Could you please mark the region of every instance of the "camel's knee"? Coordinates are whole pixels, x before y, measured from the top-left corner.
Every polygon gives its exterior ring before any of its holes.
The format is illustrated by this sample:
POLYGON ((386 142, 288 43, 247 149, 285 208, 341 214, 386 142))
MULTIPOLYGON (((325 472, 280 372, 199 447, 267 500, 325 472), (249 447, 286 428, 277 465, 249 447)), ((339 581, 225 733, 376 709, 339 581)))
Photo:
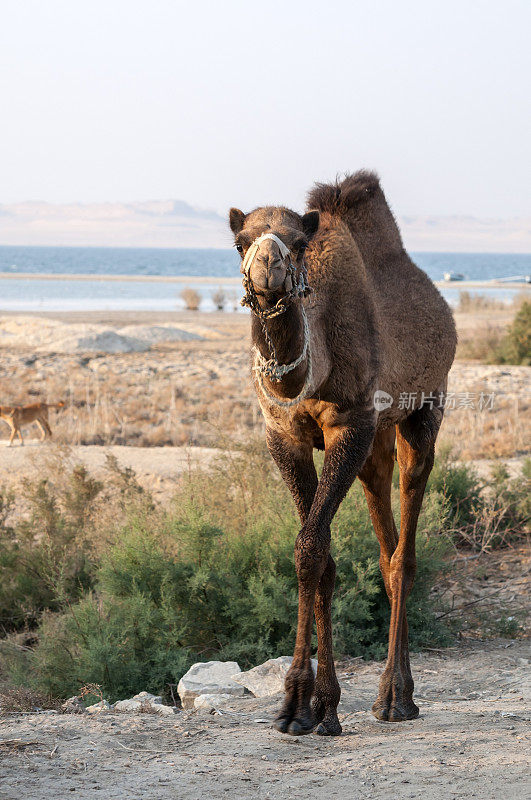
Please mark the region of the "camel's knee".
POLYGON ((297 537, 295 545, 295 565, 297 574, 299 581, 306 582, 306 581, 318 583, 322 576, 327 566, 329 554, 330 535, 326 536, 320 535, 311 528, 304 526, 297 537))
POLYGON ((414 553, 407 555, 402 552, 395 552, 390 561, 389 568, 389 585, 393 597, 409 594, 414 583, 416 571, 416 557, 414 553))
POLYGON ((399 440, 402 437, 414 451, 421 453, 428 452, 433 446, 437 437, 442 420, 442 410, 436 406, 432 408, 428 405, 416 410, 400 423, 398 427, 400 434, 399 440))

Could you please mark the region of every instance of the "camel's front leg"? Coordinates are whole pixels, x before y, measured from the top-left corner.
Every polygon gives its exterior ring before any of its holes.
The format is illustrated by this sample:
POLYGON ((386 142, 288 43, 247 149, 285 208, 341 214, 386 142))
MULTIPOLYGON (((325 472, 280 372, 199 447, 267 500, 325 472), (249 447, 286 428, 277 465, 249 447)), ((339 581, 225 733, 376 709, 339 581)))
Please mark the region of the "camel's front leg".
POLYGON ((330 558, 330 524, 337 509, 367 457, 374 433, 372 421, 363 420, 361 424, 325 429, 325 458, 322 473, 309 514, 297 538, 295 546, 295 562, 299 587, 299 603, 297 631, 293 663, 286 677, 284 703, 275 723, 277 730, 295 735, 308 733, 313 729, 314 719, 310 705, 314 682, 310 659, 314 604, 317 612, 319 641, 319 669, 317 677, 315 711, 320 720, 319 733, 341 733, 336 711, 339 700, 339 689, 333 666, 330 606, 333 583, 333 562, 330 558))
POLYGON ((337 708, 341 693, 335 670, 333 651, 331 609, 331 605, 335 582, 336 569, 334 559, 329 554, 328 561, 317 588, 314 607, 318 644, 318 665, 312 704, 313 718, 316 733, 320 735, 340 735, 342 730, 337 714, 337 708))
MULTIPOLYGON (((330 555, 326 566, 317 586, 314 605, 318 644, 318 665, 312 703, 313 723, 316 727, 315 732, 321 735, 338 735, 342 732, 336 710, 340 697, 340 688, 336 675, 333 657, 332 638, 331 604, 335 581, 335 563, 330 555)), ((266 435, 269 450, 292 494, 299 512, 302 525, 306 524, 317 489, 318 480, 313 458, 313 449, 310 442, 295 443, 275 430, 268 429, 266 435)), ((291 704, 289 708, 283 708, 279 720, 283 715, 291 720, 291 704)))

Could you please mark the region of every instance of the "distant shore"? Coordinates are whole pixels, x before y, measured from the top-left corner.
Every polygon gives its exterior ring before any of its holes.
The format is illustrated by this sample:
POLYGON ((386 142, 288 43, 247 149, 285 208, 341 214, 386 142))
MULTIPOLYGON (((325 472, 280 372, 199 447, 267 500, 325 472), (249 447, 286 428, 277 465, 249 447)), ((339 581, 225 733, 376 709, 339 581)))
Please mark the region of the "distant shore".
POLYGON ((43 273, 9 272, 0 272, 0 279, 13 280, 46 280, 51 281, 55 280, 74 281, 138 282, 203 284, 216 285, 241 285, 241 277, 207 276, 152 275, 111 274, 105 273, 43 273))
MULTIPOLYGON (((205 276, 151 275, 104 274, 98 273, 37 273, 15 272, 0 272, 0 280, 16 280, 81 281, 171 283, 187 284, 228 285, 236 286, 241 283, 241 277, 205 276)), ((438 288, 466 289, 531 289, 531 284, 491 279, 483 281, 476 280, 462 281, 433 281, 438 288)))

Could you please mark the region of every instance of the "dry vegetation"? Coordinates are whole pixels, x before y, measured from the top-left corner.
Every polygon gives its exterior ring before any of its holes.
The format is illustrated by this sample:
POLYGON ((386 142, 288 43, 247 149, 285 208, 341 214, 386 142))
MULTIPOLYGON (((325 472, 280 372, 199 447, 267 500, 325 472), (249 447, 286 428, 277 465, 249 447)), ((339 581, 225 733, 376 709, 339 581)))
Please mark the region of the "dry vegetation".
POLYGON ((480 294, 471 294, 466 291, 460 292, 459 299, 455 314, 459 332, 459 340, 457 354, 457 359, 475 360, 487 363, 499 363, 498 353, 509 326, 526 301, 529 302, 530 292, 523 290, 514 296, 511 304, 480 294))
POLYGON ((187 287, 181 292, 181 298, 184 302, 186 307, 189 311, 198 311, 201 301, 201 297, 197 291, 191 288, 187 287))
MULTIPOLYGON (((263 434, 263 422, 250 380, 248 348, 249 322, 244 315, 184 313, 165 316, 178 324, 180 319, 195 320, 213 329, 220 339, 162 344, 145 353, 98 354, 36 353, 31 348, 3 349, 0 367, 0 403, 20 404, 42 400, 53 402, 63 398, 68 406, 59 413, 52 412, 52 425, 57 442, 70 445, 91 444, 152 446, 179 445, 217 446, 220 442, 245 443, 251 434, 263 434)), ((457 360, 450 374, 449 391, 454 393, 455 408, 448 407, 441 438, 451 444, 456 455, 466 459, 508 457, 529 453, 531 415, 528 367, 478 363, 479 355, 487 362, 511 321, 513 310, 487 306, 480 297, 461 301, 466 310, 456 312, 460 342, 457 360), (478 357, 471 362, 463 359, 468 352, 478 357), (483 393, 483 407, 478 408, 483 393)), ((0 437, 7 438, 7 426, 1 425, 0 437)))

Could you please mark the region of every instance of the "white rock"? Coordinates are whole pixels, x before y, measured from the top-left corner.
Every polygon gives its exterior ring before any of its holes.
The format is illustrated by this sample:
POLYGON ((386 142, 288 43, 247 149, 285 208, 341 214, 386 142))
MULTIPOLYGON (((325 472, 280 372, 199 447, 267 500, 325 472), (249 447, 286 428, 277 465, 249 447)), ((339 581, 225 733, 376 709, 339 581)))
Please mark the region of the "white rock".
POLYGON ((140 709, 142 704, 140 701, 133 699, 127 699, 120 701, 116 702, 113 707, 115 711, 124 712, 136 712, 140 709))
MULTIPOLYGON (((286 656, 282 656, 275 659, 270 659, 262 664, 251 669, 245 672, 240 672, 232 676, 233 681, 240 684, 251 692, 254 696, 259 698, 271 696, 280 693, 284 691, 284 683, 286 675, 294 658, 286 656)), ((313 659, 311 660, 314 676, 317 671, 317 660, 313 659)))
POLYGON ((142 703, 143 702, 155 703, 160 704, 162 703, 162 696, 157 696, 145 691, 143 691, 133 696, 132 700, 138 701, 142 703))
POLYGON ((63 703, 61 707, 64 713, 73 713, 77 714, 86 712, 86 709, 84 705, 79 696, 74 696, 69 698, 63 703))
POLYGON ((152 710, 162 715, 172 715, 176 712, 173 707, 162 704, 162 697, 144 691, 139 693, 132 698, 119 701, 113 705, 113 710, 121 712, 138 712, 145 708, 152 710))
POLYGON ((234 699, 234 695, 223 693, 216 694, 201 694, 194 699, 193 706, 195 710, 204 709, 210 711, 214 710, 224 705, 234 699))
POLYGON ((91 714, 95 714, 105 712, 111 710, 111 706, 107 700, 104 699, 88 707, 87 706, 86 711, 91 714))
POLYGON ((198 662, 192 666, 179 682, 177 689, 184 708, 192 708, 196 697, 202 694, 226 694, 242 696, 245 690, 243 686, 233 680, 233 676, 241 672, 239 665, 235 662, 209 661, 211 662, 198 662))

